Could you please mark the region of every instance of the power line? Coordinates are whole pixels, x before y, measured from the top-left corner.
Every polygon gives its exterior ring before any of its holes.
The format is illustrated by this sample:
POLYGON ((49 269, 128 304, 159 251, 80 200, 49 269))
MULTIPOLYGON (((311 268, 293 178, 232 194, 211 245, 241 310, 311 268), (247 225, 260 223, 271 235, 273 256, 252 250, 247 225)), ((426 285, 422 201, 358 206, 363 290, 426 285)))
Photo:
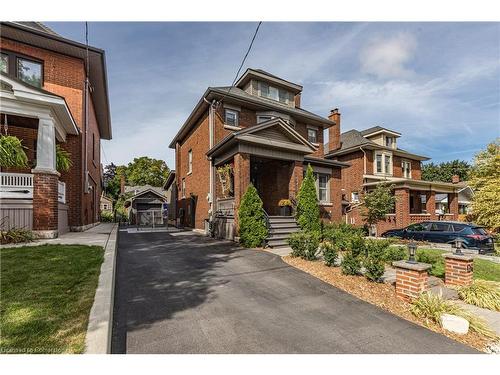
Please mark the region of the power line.
POLYGON ((228 90, 220 100, 219 100, 217 105, 222 102, 225 97, 229 94, 236 81, 245 62, 251 50, 256 37, 260 27, 262 23, 262 21, 260 21, 257 26, 252 38, 249 46, 240 65, 231 85, 228 90))

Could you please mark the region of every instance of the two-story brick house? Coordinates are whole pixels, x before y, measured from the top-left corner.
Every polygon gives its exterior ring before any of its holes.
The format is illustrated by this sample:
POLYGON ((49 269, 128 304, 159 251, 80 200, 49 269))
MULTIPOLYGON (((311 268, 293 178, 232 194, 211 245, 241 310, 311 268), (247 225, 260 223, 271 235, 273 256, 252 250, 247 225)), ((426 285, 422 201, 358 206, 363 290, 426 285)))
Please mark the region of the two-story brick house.
POLYGON ((100 139, 111 139, 111 125, 104 51, 63 38, 42 24, 35 22, 1 22, 0 97, 0 121, 2 133, 18 137, 25 148, 29 161, 28 168, 3 168, 1 172, 0 197, 2 222, 4 226, 26 227, 35 230, 42 236, 53 237, 67 230, 83 230, 99 221, 99 206, 102 184, 100 152, 100 139), (72 166, 68 172, 57 172, 56 167, 56 144, 71 154, 72 166))
MULTIPOLYGON (((364 225, 362 214, 363 207, 361 197, 363 193, 372 190, 377 184, 386 183, 394 187, 393 191, 397 201, 394 212, 386 217, 385 221, 378 223, 376 230, 379 234, 388 229, 404 227, 412 223, 428 220, 445 219, 456 220, 458 216, 458 191, 464 187, 456 181, 452 183, 421 181, 421 162, 430 158, 409 152, 399 148, 397 144, 401 134, 393 130, 377 126, 360 131, 356 130, 350 130, 341 134, 330 142, 326 158, 348 163, 351 165, 342 172, 342 191, 345 203, 344 212, 346 222, 355 225, 364 225), (440 215, 436 211, 436 193, 440 196, 447 194, 449 203, 447 211, 440 215)), ((336 109, 338 126, 340 129, 340 115, 336 109)))
MULTIPOLYGON (((283 199, 294 200, 303 178, 304 168, 311 165, 317 178, 317 190, 323 219, 339 222, 342 218, 341 185, 341 169, 349 166, 344 162, 326 159, 324 154, 323 135, 325 129, 332 134, 338 133, 334 113, 328 119, 312 113, 301 107, 302 86, 257 69, 248 69, 232 87, 209 87, 205 92, 169 146, 175 149, 175 184, 178 188, 176 209, 177 219, 180 225, 204 230, 208 221, 217 218, 225 223, 226 236, 232 237, 232 229, 238 227, 234 221, 241 198, 250 183, 256 187, 263 201, 264 208, 271 222, 282 222, 277 226, 286 227, 288 220, 280 217, 279 201, 283 199)), ((284 236, 274 235, 274 245, 282 244, 284 236)))

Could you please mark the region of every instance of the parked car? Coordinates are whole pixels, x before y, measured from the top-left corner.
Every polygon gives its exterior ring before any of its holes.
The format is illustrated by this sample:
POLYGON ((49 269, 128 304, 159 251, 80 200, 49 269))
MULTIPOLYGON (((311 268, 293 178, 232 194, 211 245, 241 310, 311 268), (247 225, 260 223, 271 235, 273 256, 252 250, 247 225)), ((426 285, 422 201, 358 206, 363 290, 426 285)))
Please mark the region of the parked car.
POLYGON ((427 221, 410 225, 405 228, 389 230, 383 233, 381 237, 395 237, 405 239, 409 239, 417 241, 424 241, 436 243, 446 243, 453 244, 457 238, 461 238, 463 248, 477 249, 481 253, 494 252, 494 243, 493 239, 484 228, 473 224, 459 222, 443 221, 427 221))

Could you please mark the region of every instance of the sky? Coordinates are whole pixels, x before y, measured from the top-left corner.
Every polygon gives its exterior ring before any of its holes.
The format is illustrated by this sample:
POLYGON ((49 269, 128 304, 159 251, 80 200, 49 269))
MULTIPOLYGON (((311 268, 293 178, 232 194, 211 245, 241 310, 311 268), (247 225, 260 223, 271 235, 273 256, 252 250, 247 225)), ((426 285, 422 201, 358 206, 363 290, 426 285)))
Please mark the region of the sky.
MULTIPOLYGON (((326 118, 332 108, 338 108, 342 115, 341 132, 379 125, 402 133, 397 146, 408 151, 430 157, 436 162, 458 159, 472 161, 475 153, 500 136, 500 23, 342 23, 277 23, 263 22, 242 72, 248 67, 259 68, 303 86, 302 107, 326 118)), ((167 147, 208 86, 226 86, 231 84, 246 51, 257 24, 252 23, 90 22, 89 27, 89 43, 106 51, 113 136, 112 141, 103 141, 102 163, 125 164, 143 155, 165 160, 170 168, 174 167, 174 152, 167 147)), ((84 42, 84 22, 48 22, 48 26, 64 37, 84 42)))

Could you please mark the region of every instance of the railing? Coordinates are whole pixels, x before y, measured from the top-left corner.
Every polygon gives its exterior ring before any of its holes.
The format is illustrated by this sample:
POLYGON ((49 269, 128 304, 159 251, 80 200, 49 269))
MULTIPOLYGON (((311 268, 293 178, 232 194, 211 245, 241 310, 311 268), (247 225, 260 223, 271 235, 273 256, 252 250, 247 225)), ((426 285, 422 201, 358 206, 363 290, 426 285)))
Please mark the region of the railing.
POLYGON ((65 204, 66 202, 66 186, 65 182, 59 181, 58 182, 58 202, 61 203, 65 204))
POLYGON ((33 198, 33 174, 16 173, 12 173, 0 172, 0 197, 5 198, 33 198))

